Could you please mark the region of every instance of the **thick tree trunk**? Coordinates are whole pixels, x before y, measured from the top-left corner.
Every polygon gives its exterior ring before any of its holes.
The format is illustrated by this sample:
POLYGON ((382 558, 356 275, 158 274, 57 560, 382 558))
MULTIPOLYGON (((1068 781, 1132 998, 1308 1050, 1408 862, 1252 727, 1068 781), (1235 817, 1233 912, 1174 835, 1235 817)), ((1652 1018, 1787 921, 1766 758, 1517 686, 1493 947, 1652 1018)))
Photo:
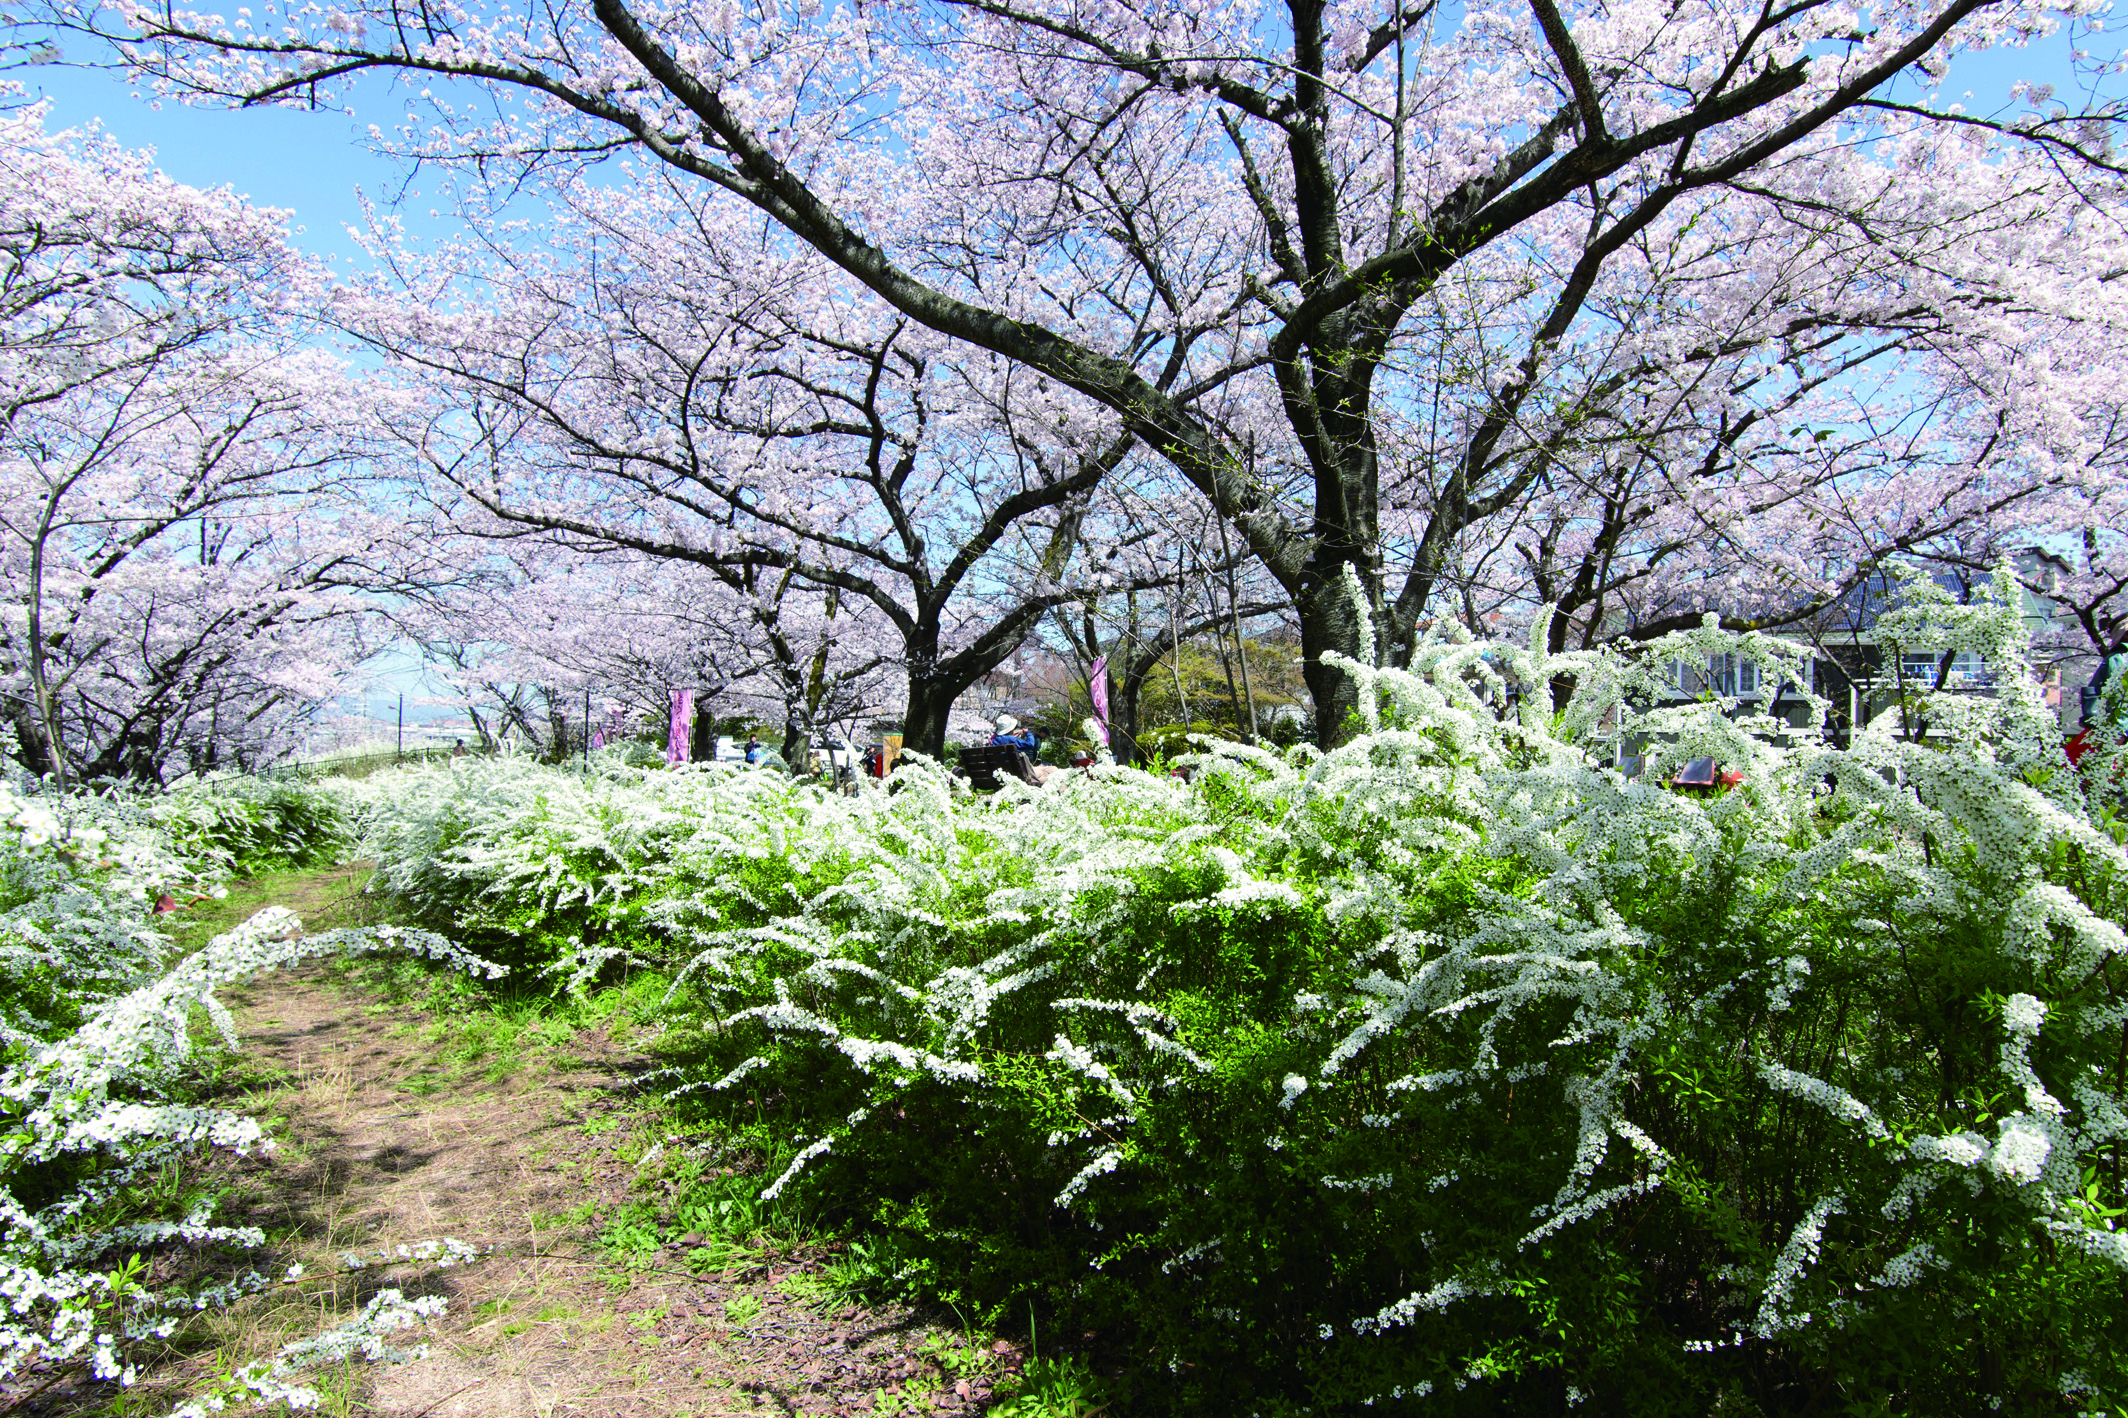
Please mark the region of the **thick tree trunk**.
POLYGON ((40 778, 54 773, 54 765, 47 747, 41 724, 34 708, 25 703, 19 703, 13 707, 9 717, 15 731, 22 765, 32 775, 40 778))
POLYGON ((1035 616, 1021 616, 1016 631, 942 659, 938 652, 937 607, 932 608, 912 633, 905 632, 904 641, 907 668, 907 708, 904 715, 904 748, 936 757, 943 754, 950 710, 961 695, 1015 652, 1036 623, 1035 616))
POLYGON ((1308 441, 1314 484, 1313 545, 1293 592, 1302 632, 1304 675, 1316 711, 1318 744, 1327 750, 1343 740, 1358 703, 1358 689, 1349 672, 1322 661, 1327 651, 1378 665, 1384 647, 1381 580, 1379 458, 1370 410, 1374 356, 1350 360, 1336 373, 1317 363, 1309 388, 1312 409, 1305 411, 1289 388, 1288 409, 1291 418, 1320 417, 1322 435, 1308 441), (1357 575, 1365 606, 1356 605, 1344 578, 1348 564, 1357 575), (1374 629, 1374 653, 1362 654, 1362 613, 1374 629))
POLYGON ((1158 662, 1157 656, 1127 657, 1123 676, 1112 678, 1110 704, 1110 746, 1117 763, 1129 765, 1140 763, 1143 756, 1137 743, 1141 726, 1143 687, 1152 669, 1158 662))
POLYGON ((904 747, 935 758, 943 755, 949 715, 953 704, 972 680, 965 683, 942 682, 920 674, 913 667, 909 676, 907 706, 903 720, 904 747))
MULTIPOLYGON (((1325 749, 1332 748, 1349 736, 1349 722, 1358 710, 1358 687, 1350 672, 1322 660, 1327 651, 1355 660, 1362 660, 1361 610, 1350 595, 1339 564, 1329 562, 1327 548, 1319 562, 1326 567, 1296 600, 1302 638, 1303 676, 1309 690, 1317 721, 1317 743, 1325 749)), ((1358 566, 1363 586, 1367 584, 1366 567, 1358 566)))
POLYGON ((546 695, 551 746, 550 754, 552 762, 565 763, 574 751, 573 739, 572 706, 559 692, 549 691, 546 695))
POLYGON ((162 786, 160 744, 144 730, 136 727, 127 729, 116 741, 111 743, 93 760, 84 765, 81 776, 86 780, 121 779, 145 786, 162 786))
POLYGON ((716 752, 715 718, 710 703, 699 697, 694 706, 693 722, 691 728, 690 761, 701 762, 714 760, 716 752))

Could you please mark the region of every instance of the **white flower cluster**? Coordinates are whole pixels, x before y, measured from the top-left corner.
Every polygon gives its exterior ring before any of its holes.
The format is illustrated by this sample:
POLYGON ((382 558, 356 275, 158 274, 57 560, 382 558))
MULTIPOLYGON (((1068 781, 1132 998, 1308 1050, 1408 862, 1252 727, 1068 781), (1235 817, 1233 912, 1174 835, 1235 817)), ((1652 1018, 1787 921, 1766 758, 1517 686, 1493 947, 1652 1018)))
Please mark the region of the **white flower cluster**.
MULTIPOLYGON (((161 802, 116 790, 59 794, 18 771, 13 779, 0 778, 0 1047, 49 1040, 78 1024, 82 1009, 137 988, 160 973, 170 942, 155 928, 157 900, 167 894, 174 900, 219 895, 228 855, 202 839, 182 841, 167 830, 161 802)), ((218 803, 218 795, 198 790, 195 801, 218 803)))
POLYGON ((19 834, 15 845, 24 850, 34 850, 61 839, 65 831, 58 817, 40 802, 18 798, 0 785, 0 825, 19 834))
POLYGON ((1414 1323, 1422 1314, 1441 1311, 1460 1300, 1490 1293, 1490 1289, 1451 1277, 1420 1292, 1415 1292, 1385 1307, 1374 1315, 1359 1317, 1352 1322, 1353 1332, 1364 1335, 1414 1323))
MULTIPOLYGON (((1015 1068, 1041 1067, 1072 1117, 1049 1133, 1061 1205, 1097 1224, 1106 1190, 1162 1159, 1144 1121, 1214 1073, 1220 1043, 1169 1003, 1173 963, 1146 954, 1144 931, 1210 923, 1273 934, 1289 919, 1355 943, 1346 975, 1293 990, 1278 1063, 1257 1082, 1262 1111, 1228 1142, 1257 1161, 1340 1126, 1380 1144, 1358 1167, 1308 1170, 1343 1205, 1484 1185, 1485 1169, 1417 1149, 1414 1122, 1365 1095, 1493 1116, 1511 1086, 1519 1108, 1553 1107, 1566 1150, 1517 1246, 1526 1251, 1666 1188, 1685 1188, 1675 1139, 1634 1109, 1659 1045, 1702 1045, 1738 1000, 1782 1022, 1741 1055, 1744 1081, 1821 1143, 1818 1176, 1735 1275, 1728 1334, 1775 1337, 1914 1285, 1936 1261, 1929 1228, 1985 1188, 2033 1228, 2128 1267, 2128 1240, 2078 1205, 2081 1168, 2128 1135, 2117 1079, 2044 1083, 2034 1062, 2037 1039, 2120 1034, 2128 1012, 2013 993, 2003 1005, 1995 1078, 2009 1111, 1952 1123, 1906 1107, 1898 1078, 1781 1042, 1833 985, 1804 938, 1753 939, 1751 921, 1839 915, 1867 879, 1839 945, 1852 969, 1897 974, 1904 942, 1981 926, 2005 966, 2081 981, 2128 952, 2122 928, 2048 873, 2068 853, 2102 879, 2128 875, 2128 853, 2094 821, 2093 779, 2067 771, 2056 729, 2025 667, 2018 592, 2005 575, 1975 605, 1953 606, 1917 582, 1884 633, 1912 649, 1983 654, 1999 687, 1992 697, 1923 691, 1837 748, 1823 741, 1820 701, 1794 726, 1749 717, 1735 699, 1676 704, 1661 671, 1670 661, 1733 653, 1759 664, 1762 683, 1806 683, 1803 648, 1706 624, 1635 648, 1550 653, 1542 616, 1525 645, 1475 641, 1446 620, 1396 670, 1348 660, 1365 733, 1329 752, 1217 746, 1195 756, 1195 785, 1102 766, 1054 791, 975 798, 922 760, 897 772, 897 790, 840 798, 763 774, 626 770, 569 777, 514 763, 464 764, 369 780, 361 812, 389 888, 437 910, 470 905, 516 920, 598 904, 673 941, 685 989, 716 1004, 717 1022, 847 1062, 870 1102, 845 1127, 883 1126, 900 1090, 938 1087, 978 1108, 1011 1082, 995 1040, 1012 1020, 1015 1068), (1654 891, 1732 905, 1737 941, 1650 973, 1662 945, 1618 906, 1654 891), (1476 883, 1460 916, 1431 910, 1428 883, 1442 861, 1506 864, 1513 890, 1476 883), (1697 798, 1663 786, 1675 766, 1704 755, 1743 775, 1736 789, 1697 798), (1819 1257, 1852 1244, 1875 1285, 1825 1304, 1819 1257), (1150 925, 1148 881, 1198 883, 1150 925), (1623 745, 1646 762, 1632 778, 1610 766, 1623 745), (1555 712, 1550 687, 1571 681, 1574 696, 1555 712), (1952 732, 1916 737, 1915 713, 1952 732)), ((1495 1294, 1502 1255, 1415 1277, 1410 1292, 1329 1327, 1338 1335, 1377 1335, 1469 1296, 1495 1294)), ((1181 1256, 1204 1239, 1184 1207, 1147 1243, 1181 1256)), ((764 1052, 694 1088, 730 1087, 771 1063, 764 1052)), ((777 1188, 844 1135, 834 1131, 805 1147, 777 1188)), ((571 966, 604 964, 594 943, 571 966)))
POLYGON ((1844 1209, 1845 1199, 1837 1192, 1817 1200, 1792 1230, 1763 1285, 1760 1306, 1752 1332, 1759 1338, 1769 1338, 1785 1329, 1798 1328, 1811 1322, 1810 1313, 1793 1311, 1791 1303, 1799 1278, 1818 1256, 1825 1227, 1830 1218, 1844 1209))
POLYGON ((358 1358, 374 1362, 403 1363, 426 1355, 425 1344, 403 1349, 389 1343, 387 1337, 428 1323, 443 1314, 447 1301, 435 1295, 408 1299, 396 1288, 386 1288, 370 1298, 354 1318, 315 1337, 284 1346, 272 1360, 248 1365, 228 1377, 215 1391, 173 1408, 167 1418, 200 1418, 226 1411, 237 1402, 253 1408, 282 1403, 292 1410, 314 1409, 321 1398, 316 1390, 291 1380, 306 1369, 358 1358))

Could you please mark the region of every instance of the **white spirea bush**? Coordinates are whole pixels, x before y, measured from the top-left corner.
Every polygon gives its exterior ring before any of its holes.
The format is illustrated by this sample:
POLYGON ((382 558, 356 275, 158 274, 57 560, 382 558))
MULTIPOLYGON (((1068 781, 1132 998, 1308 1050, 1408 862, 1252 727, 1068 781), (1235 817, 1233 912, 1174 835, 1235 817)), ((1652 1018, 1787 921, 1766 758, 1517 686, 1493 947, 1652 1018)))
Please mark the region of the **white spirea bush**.
POLYGON ((173 907, 224 894, 221 883, 233 870, 249 873, 329 861, 348 843, 348 817, 329 786, 221 774, 184 782, 168 793, 148 794, 122 786, 58 794, 0 758, 0 1056, 72 1028, 88 1005, 134 989, 160 973, 171 945, 157 926, 157 902, 173 907))
MULTIPOLYGON (((285 788, 219 785, 174 804, 119 795, 40 796, 0 787, 0 1039, 5 1044, 0 1100, 0 1376, 80 1363, 93 1378, 132 1381, 136 1346, 174 1333, 191 1315, 300 1278, 251 1272, 211 1284, 156 1285, 148 1258, 183 1246, 262 1247, 256 1228, 216 1224, 210 1203, 176 1216, 144 1214, 138 1202, 143 1183, 170 1166, 218 1149, 239 1154, 272 1146, 255 1118, 187 1102, 184 1072, 201 1012, 232 1048, 237 1040, 216 991, 259 972, 325 954, 404 949, 493 978, 504 971, 431 933, 386 927, 303 936, 291 913, 271 909, 186 955, 150 925, 156 898, 166 893, 219 894, 218 875, 237 854, 226 846, 230 821, 258 826, 257 802, 281 799, 282 819, 322 810, 285 788), (171 819, 190 824, 172 836, 171 819)), ((309 1362, 356 1353, 391 1357, 383 1337, 433 1312, 436 1303, 384 1292, 348 1324, 241 1372, 231 1393, 205 1395, 190 1407, 210 1412, 233 1400, 314 1403, 315 1395, 290 1378, 309 1362)), ((427 1259, 463 1260, 465 1250, 452 1241, 427 1259)), ((308 844, 341 830, 321 825, 300 835, 308 844)))
POLYGON ((389 890, 491 950, 580 980, 629 960, 667 968, 683 1095, 727 1112, 784 1158, 767 1183, 870 1218, 905 1282, 987 1304, 1033 1293, 1091 1325, 1126 1325, 1199 1394, 1255 1376, 1221 1402, 1332 1404, 1423 1394, 1436 1406, 1550 1403, 1569 1387, 1621 1412, 1701 1412, 1806 1380, 1899 1411, 2054 1411, 2127 1399, 2121 1152, 2128 1004, 2117 742, 2073 772, 2027 665, 2014 583, 1963 607, 1919 581, 1879 633, 1905 649, 1985 655, 1997 689, 1986 698, 1917 688, 1838 749, 1818 731, 1750 717, 1736 700, 1667 701, 1667 662, 1740 653, 1770 686, 1798 678, 1798 648, 1708 626, 1638 648, 1567 653, 1441 635, 1398 670, 1357 663, 1363 732, 1328 754, 1208 746, 1193 785, 1116 768, 978 799, 923 762, 849 799, 755 772, 601 769, 588 777, 468 762, 370 781, 361 814, 389 890), (1699 797, 1664 785, 1684 760, 1703 755, 1743 774, 1734 790, 1699 797), (1636 778, 1610 766, 1621 742, 1646 754, 1636 778))
POLYGON ((347 820, 339 798, 341 780, 308 781, 291 777, 261 777, 224 772, 184 779, 165 791, 134 799, 141 811, 178 850, 227 864, 250 876, 263 869, 316 866, 337 860, 349 842, 347 820))
POLYGON ((80 793, 60 797, 32 795, 0 778, 0 1050, 9 1052, 77 1023, 84 1004, 129 990, 160 971, 169 942, 151 927, 151 910, 161 894, 213 895, 227 866, 222 859, 180 848, 132 799, 80 793))

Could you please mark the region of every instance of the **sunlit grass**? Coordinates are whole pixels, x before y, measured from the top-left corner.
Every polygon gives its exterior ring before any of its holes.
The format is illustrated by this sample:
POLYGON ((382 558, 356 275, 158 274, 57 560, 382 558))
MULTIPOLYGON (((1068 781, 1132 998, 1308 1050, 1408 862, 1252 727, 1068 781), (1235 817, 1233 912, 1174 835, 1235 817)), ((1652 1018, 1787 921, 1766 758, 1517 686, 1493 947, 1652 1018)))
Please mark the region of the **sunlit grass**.
POLYGON ((226 896, 183 899, 161 924, 187 946, 197 946, 235 927, 269 906, 283 906, 295 912, 309 933, 381 923, 382 917, 377 901, 363 891, 374 871, 372 862, 349 863, 320 871, 291 871, 266 873, 254 878, 238 878, 225 883, 226 896))

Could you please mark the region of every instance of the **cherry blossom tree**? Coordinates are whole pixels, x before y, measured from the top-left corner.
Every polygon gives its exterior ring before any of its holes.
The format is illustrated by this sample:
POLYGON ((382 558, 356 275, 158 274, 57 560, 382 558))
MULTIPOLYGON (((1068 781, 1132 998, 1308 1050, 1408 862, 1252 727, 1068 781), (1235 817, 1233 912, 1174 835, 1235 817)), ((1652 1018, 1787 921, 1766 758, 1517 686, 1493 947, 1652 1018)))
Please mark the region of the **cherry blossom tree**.
MULTIPOLYGON (((388 278, 342 302, 346 325, 427 383, 435 411, 410 437, 408 454, 450 534, 551 544, 563 553, 672 564, 677 585, 716 583, 722 593, 677 615, 691 629, 683 662, 719 640, 745 670, 704 665, 688 682, 776 690, 792 751, 845 692, 886 659, 901 669, 900 712, 910 747, 939 752, 954 699, 1011 654, 1051 610, 1113 574, 1113 556, 1082 554, 1104 512, 1101 485, 1134 448, 1096 406, 994 357, 965 358, 805 252, 769 271, 750 223, 654 184, 617 193, 571 189, 538 247, 457 247, 426 255, 380 244, 388 278), (837 647, 870 643, 874 629, 897 643, 847 658, 837 647), (703 619, 722 615, 726 629, 703 633, 703 619)), ((654 592, 636 610, 673 603, 654 592)))
POLYGON ((456 577, 408 578, 389 619, 402 634, 423 646, 466 697, 483 740, 493 741, 489 723, 511 724, 545 752, 580 743, 579 711, 585 696, 615 707, 592 714, 596 724, 618 711, 629 724, 664 724, 673 689, 694 689, 698 753, 717 717, 745 716, 784 726, 785 759, 802 763, 803 745, 822 734, 855 732, 860 717, 896 711, 893 638, 860 601, 846 607, 838 593, 811 588, 786 570, 714 566, 541 537, 499 542, 491 536, 438 529, 459 544, 450 557, 462 572, 456 577))
MULTIPOLYGON (((1804 604, 1838 593, 1787 541, 1850 485, 1815 457, 1859 428, 1865 511, 1886 498, 1914 418, 1941 410, 1941 429, 1891 499, 1929 508, 1941 476, 1968 477, 1946 450, 2067 432, 2060 403, 2003 362, 2010 353, 2046 360, 2019 322, 2072 316, 2112 327, 2118 182, 2105 103, 2075 111, 2037 90, 2025 115, 1987 120, 1942 102, 1932 88, 1955 57, 2085 23, 2082 0, 1926 0, 1857 12, 1829 2, 1470 6, 1292 0, 1280 7, 988 0, 831 8, 677 7, 591 0, 527 10, 478 4, 410 13, 377 0, 213 16, 165 3, 86 8, 49 0, 34 11, 169 92, 206 101, 322 103, 356 73, 395 69, 439 85, 394 141, 424 159, 551 174, 623 151, 762 219, 771 268, 794 246, 817 253, 914 325, 1076 392, 1208 499, 1296 605, 1323 732, 1334 733, 1354 689, 1323 651, 1407 653, 1446 577, 1501 520, 1558 521, 1544 505, 1569 481, 1602 482, 1641 460, 1662 484, 1669 545, 1722 544, 1718 566, 1746 562, 1804 604), (1782 458, 1798 388, 1849 413, 1782 458), (1341 588, 1346 565, 1360 576, 1372 638, 1341 588), (1682 307, 1701 312, 1684 332, 1658 317, 1682 307), (1996 398, 1953 399, 1959 379, 1996 398), (486 87, 473 104, 449 78, 486 87)), ((2037 459, 1986 458, 1986 477, 2067 477, 2077 439, 2050 436, 2037 459)), ((1601 543, 1601 496, 1564 515, 1561 537, 1601 543)), ((1899 528, 1839 555, 1851 567, 1922 529, 1899 528)), ((1727 588, 1719 570, 1699 579, 1700 608, 1727 588)))
POLYGON ((90 135, 45 133, 41 109, 0 116, 0 552, 10 590, 0 629, 0 690, 31 768, 61 776, 160 778, 169 763, 197 769, 256 755, 278 740, 353 654, 367 520, 354 506, 322 513, 317 500, 357 453, 380 396, 327 355, 299 343, 307 326, 295 304, 314 283, 287 245, 280 218, 222 192, 198 192, 162 177, 147 158, 90 135))
MULTIPOLYGON (((1883 574, 1890 559, 1965 566, 1983 577, 2000 561, 2074 536, 2122 486, 2120 308, 2106 264, 2114 210, 2095 204, 2084 216, 2106 241, 2071 240, 2049 217, 2048 180, 2012 162, 1972 168, 1961 201, 1990 216, 1939 230, 1920 213, 1880 203, 1863 227, 1868 241, 1902 245, 1917 258, 1901 272, 1875 272, 1850 260, 1830 230, 1764 279, 1703 290, 1690 273, 1691 246, 1668 254, 1658 282, 1607 314, 1611 335, 1577 355, 1584 375, 1526 421, 1538 473, 1518 514, 1465 538, 1463 581, 1490 613, 1553 604, 1552 649, 1627 634, 1642 640, 1694 625, 1711 608, 1734 630, 1802 625, 1883 574), (1617 348, 1655 329, 1690 351, 1736 350, 1734 360, 1678 360, 1667 367, 1617 348)), ((1731 217, 1714 212, 1699 223, 1706 244, 1728 242, 1731 217)), ((1468 354, 1435 367, 1475 367, 1468 354)))

